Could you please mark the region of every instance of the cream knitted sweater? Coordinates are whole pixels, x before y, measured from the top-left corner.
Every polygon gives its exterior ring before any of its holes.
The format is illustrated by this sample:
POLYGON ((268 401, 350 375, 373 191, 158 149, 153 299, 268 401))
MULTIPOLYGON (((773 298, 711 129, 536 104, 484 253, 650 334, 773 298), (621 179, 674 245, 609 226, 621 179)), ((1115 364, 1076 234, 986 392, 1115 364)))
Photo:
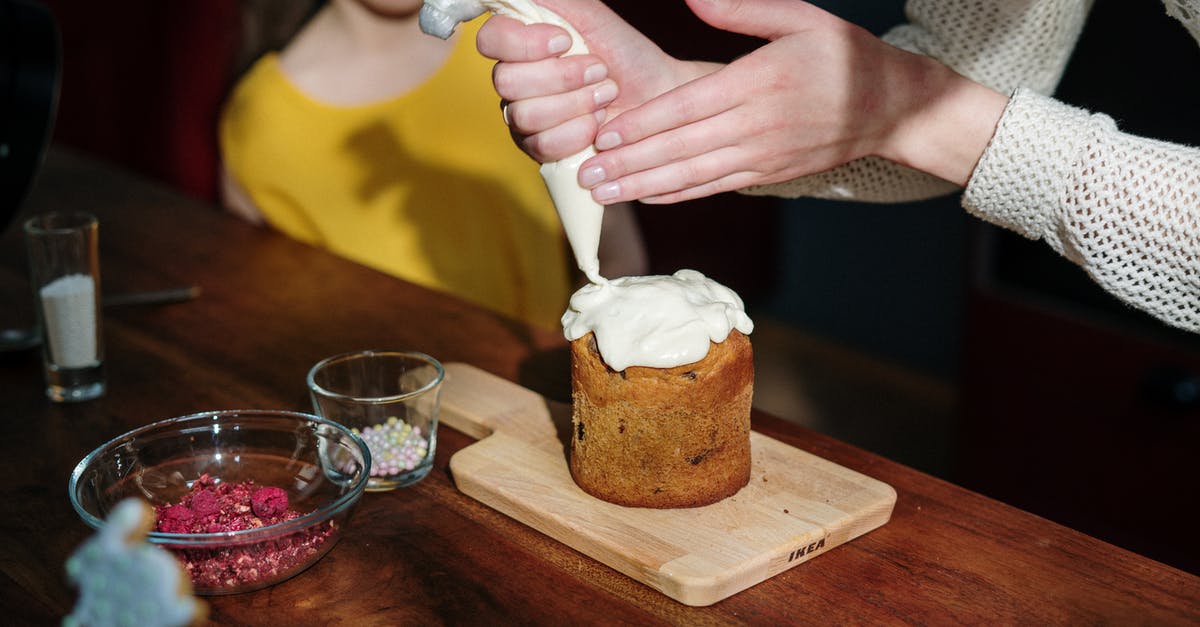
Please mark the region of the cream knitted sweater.
MULTIPOLYGON (((1096 282, 1123 301, 1177 327, 1200 333, 1200 149, 1121 133, 1111 118, 1062 104, 1046 96, 1056 88, 1091 7, 1093 0, 908 0, 908 23, 890 30, 883 38, 899 47, 939 59, 962 74, 1012 96, 995 133, 971 177, 962 199, 965 208, 979 217, 1033 239, 1040 239, 1085 269, 1096 282)), ((893 202, 930 198, 958 191, 956 185, 881 159, 867 158, 815 175, 778 184, 747 189, 745 193, 893 202)), ((1167 10, 1200 42, 1200 0, 1163 0, 1167 10)))

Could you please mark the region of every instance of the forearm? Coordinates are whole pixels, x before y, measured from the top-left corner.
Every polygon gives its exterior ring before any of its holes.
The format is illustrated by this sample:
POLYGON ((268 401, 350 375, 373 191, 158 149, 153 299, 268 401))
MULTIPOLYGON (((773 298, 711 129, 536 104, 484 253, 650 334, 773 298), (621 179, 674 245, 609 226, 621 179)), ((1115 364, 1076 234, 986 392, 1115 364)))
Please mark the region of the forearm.
POLYGON ((1110 118, 1065 105, 1027 90, 1018 90, 1003 114, 995 134, 967 186, 962 203, 968 212, 1033 239, 1042 239, 1061 254, 1081 266, 1099 285, 1130 305, 1150 313, 1169 324, 1192 331, 1200 331, 1200 203, 1200 149, 1120 133, 1110 118))
POLYGON ((263 225, 265 220, 260 211, 228 169, 222 166, 220 170, 219 189, 221 204, 231 213, 254 225, 263 225))

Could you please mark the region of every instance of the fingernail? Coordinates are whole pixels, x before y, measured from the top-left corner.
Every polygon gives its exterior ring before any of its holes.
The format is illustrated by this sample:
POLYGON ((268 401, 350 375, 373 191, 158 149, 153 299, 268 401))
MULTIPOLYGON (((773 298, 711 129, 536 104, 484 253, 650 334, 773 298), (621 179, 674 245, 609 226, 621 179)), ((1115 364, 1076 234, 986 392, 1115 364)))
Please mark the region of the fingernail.
POLYGON ((607 183, 592 190, 593 198, 598 201, 602 202, 615 199, 619 195, 620 191, 619 185, 615 183, 607 183))
POLYGON ((587 168, 580 173, 580 184, 586 188, 590 188, 604 181, 606 177, 605 171, 599 166, 587 168))
POLYGON ((622 141, 620 135, 613 131, 609 131, 601 134, 596 140, 595 145, 598 150, 606 150, 620 145, 622 141))
POLYGON ((615 83, 611 82, 606 82, 596 88, 593 95, 595 105, 601 107, 606 105, 615 99, 618 91, 615 83))
POLYGON ((557 54, 567 51, 571 46, 571 37, 564 35, 560 35, 551 39, 548 43, 548 52, 552 54, 557 54))
POLYGON ((598 82, 607 77, 607 67, 602 64, 595 64, 585 68, 584 77, 585 84, 590 84, 598 82))
POLYGON ((607 118, 607 114, 605 109, 597 109, 593 114, 598 124, 603 124, 607 118))

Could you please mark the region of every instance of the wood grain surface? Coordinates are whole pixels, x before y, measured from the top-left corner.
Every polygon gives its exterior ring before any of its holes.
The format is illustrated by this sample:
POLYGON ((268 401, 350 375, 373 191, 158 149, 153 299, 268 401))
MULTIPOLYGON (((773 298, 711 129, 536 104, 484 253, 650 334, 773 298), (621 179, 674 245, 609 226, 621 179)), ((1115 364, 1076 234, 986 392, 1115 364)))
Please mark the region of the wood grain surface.
MULTIPOLYGON (((775 417, 757 411, 751 418, 756 432, 894 487, 899 499, 887 525, 708 607, 687 606, 459 491, 454 484, 449 459, 478 439, 446 426, 440 428, 434 472, 412 488, 365 495, 349 523, 346 537, 323 559, 298 577, 260 592, 207 599, 214 625, 589 624, 1192 624, 1200 623, 1200 579, 775 417)), ((113 308, 104 314, 109 392, 98 401, 64 406, 45 400, 36 353, 0 355, 0 576, 0 606, 7 624, 56 624, 76 600, 62 569, 67 556, 90 534, 67 500, 69 470, 90 450, 117 434, 153 420, 206 410, 238 407, 309 410, 303 375, 314 362, 331 354, 367 347, 418 349, 447 362, 465 362, 556 401, 569 398, 567 347, 558 329, 532 329, 439 293, 419 288, 233 218, 160 185, 79 155, 56 150, 36 185, 26 209, 86 208, 100 216, 102 289, 113 293, 194 284, 204 289, 198 300, 166 306, 113 308)), ((19 233, 11 228, 0 241, 0 303, 19 308, 29 297, 19 233)), ((859 388, 861 374, 845 379, 848 396, 859 388)))

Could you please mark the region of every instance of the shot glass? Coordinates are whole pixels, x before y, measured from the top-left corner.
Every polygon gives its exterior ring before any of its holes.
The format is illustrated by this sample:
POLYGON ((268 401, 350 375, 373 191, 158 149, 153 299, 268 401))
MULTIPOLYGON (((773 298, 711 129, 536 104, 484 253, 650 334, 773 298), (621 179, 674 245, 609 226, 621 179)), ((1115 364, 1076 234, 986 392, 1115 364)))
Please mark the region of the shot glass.
POLYGON ((330 357, 315 364, 307 374, 307 383, 315 411, 320 416, 348 427, 366 443, 372 456, 367 491, 385 491, 414 484, 430 473, 435 452, 441 384, 444 378, 444 368, 435 358, 418 352, 364 350, 330 357))
POLYGON ((98 221, 92 214, 80 211, 38 213, 23 224, 36 312, 42 336, 42 353, 47 397, 56 402, 71 402, 95 399, 106 391, 103 363, 102 320, 100 301, 100 273, 98 249, 98 221))

